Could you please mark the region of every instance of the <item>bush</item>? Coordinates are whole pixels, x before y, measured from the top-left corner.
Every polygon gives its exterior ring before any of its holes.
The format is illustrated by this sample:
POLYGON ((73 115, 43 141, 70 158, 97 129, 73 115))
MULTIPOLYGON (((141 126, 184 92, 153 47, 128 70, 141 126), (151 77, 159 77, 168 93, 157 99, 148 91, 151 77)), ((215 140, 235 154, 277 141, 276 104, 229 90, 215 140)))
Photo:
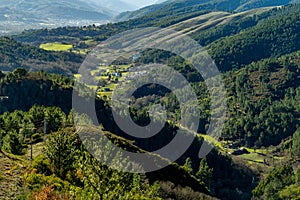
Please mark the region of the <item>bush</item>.
POLYGON ((35 159, 34 159, 32 163, 32 167, 36 169, 38 173, 46 175, 51 175, 52 173, 50 168, 50 164, 48 159, 42 155, 37 156, 35 159))
POLYGON ((18 155, 22 155, 23 153, 23 149, 22 144, 19 139, 16 133, 14 132, 9 132, 3 139, 3 144, 2 149, 7 151, 13 154, 18 155))
POLYGON ((44 200, 53 199, 75 199, 70 197, 72 196, 66 194, 70 192, 66 192, 68 191, 76 191, 77 188, 73 186, 68 182, 61 179, 54 175, 48 176, 43 175, 41 174, 37 174, 34 172, 30 173, 32 174, 25 174, 23 178, 23 179, 26 184, 25 185, 31 192, 28 193, 26 199, 41 199, 39 200, 46 199, 44 200))
POLYGON ((64 200, 68 200, 72 199, 69 195, 63 192, 59 191, 55 191, 53 188, 53 186, 45 186, 38 192, 36 192, 30 195, 29 199, 46 200, 57 200, 59 199, 64 200))

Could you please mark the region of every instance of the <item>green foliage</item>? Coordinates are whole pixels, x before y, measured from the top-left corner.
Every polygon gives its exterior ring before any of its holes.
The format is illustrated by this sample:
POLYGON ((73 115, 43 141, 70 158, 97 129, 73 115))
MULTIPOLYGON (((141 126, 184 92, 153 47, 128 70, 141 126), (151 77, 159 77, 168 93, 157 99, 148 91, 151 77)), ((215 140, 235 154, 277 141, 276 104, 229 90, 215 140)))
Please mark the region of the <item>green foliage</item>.
POLYGON ((43 155, 38 155, 40 156, 35 157, 33 161, 32 162, 32 168, 36 169, 37 171, 37 173, 46 175, 50 175, 52 174, 51 169, 50 163, 48 159, 43 155))
MULTIPOLYGON (((49 107, 39 106, 35 105, 27 112, 16 110, 10 113, 7 112, 0 116, 0 142, 3 143, 3 148, 8 151, 14 154, 19 154, 23 151, 21 147, 23 142, 31 142, 32 139, 34 143, 41 140, 41 134, 38 133, 43 132, 44 120, 44 116, 47 116, 47 130, 49 133, 57 130, 61 127, 65 126, 66 115, 62 111, 59 107, 49 107)), ((73 124, 68 124, 69 127, 73 124)))
POLYGON ((4 77, 0 79, 0 91, 1 95, 9 96, 9 99, 1 101, 0 113, 8 111, 21 110, 26 111, 32 108, 31 114, 36 116, 36 121, 33 122, 36 128, 41 127, 42 118, 44 117, 43 108, 39 108, 39 111, 32 107, 36 104, 37 105, 50 106, 56 106, 61 107, 64 112, 69 112, 71 108, 72 91, 71 88, 73 84, 73 80, 67 77, 61 75, 53 74, 48 74, 42 71, 37 72, 30 72, 25 75, 24 74, 18 78, 12 73, 7 73, 4 77))
POLYGON ((278 145, 286 138, 294 134, 298 126, 299 122, 297 118, 299 111, 297 104, 299 97, 299 84, 297 80, 300 64, 298 61, 299 52, 295 52, 281 57, 277 59, 266 59, 249 65, 243 69, 233 72, 229 72, 224 75, 225 81, 227 85, 228 99, 228 115, 229 119, 226 121, 223 133, 224 138, 232 140, 241 140, 240 145, 257 146, 257 147, 274 145, 278 145))
POLYGON ((199 168, 196 174, 197 178, 198 178, 209 186, 210 189, 210 187, 212 182, 213 174, 213 169, 208 166, 207 159, 205 158, 203 158, 200 163, 199 168))
POLYGON ((193 174, 193 171, 192 162, 190 158, 187 158, 184 165, 183 166, 184 169, 191 174, 193 174))
POLYGON ((59 130, 58 132, 52 134, 47 137, 47 141, 45 145, 44 152, 45 156, 50 160, 50 163, 53 169, 53 171, 57 176, 62 178, 66 178, 67 173, 73 170, 74 170, 74 165, 73 167, 75 160, 76 148, 79 142, 77 136, 72 130, 64 129, 63 130, 59 130))
POLYGON ((54 175, 48 176, 47 176, 40 174, 33 173, 29 174, 25 174, 23 178, 27 188, 33 191, 38 191, 44 187, 42 186, 49 186, 53 185, 55 189, 60 191, 65 190, 70 190, 71 188, 71 184, 66 181, 65 181, 54 175))
POLYGON ((238 20, 234 20, 234 17, 230 22, 223 24, 219 24, 216 26, 208 27, 207 29, 203 30, 197 31, 191 34, 191 37, 197 41, 203 46, 206 46, 210 44, 219 39, 238 34, 241 32, 256 26, 259 23, 265 19, 271 16, 278 11, 276 10, 278 9, 270 9, 272 10, 262 12, 262 13, 258 11, 257 13, 253 14, 254 13, 250 13, 244 17, 242 14, 238 20))
POLYGON ((42 131, 42 128, 44 124, 43 123, 45 116, 45 107, 43 106, 39 106, 35 105, 33 106, 32 106, 28 112, 30 120, 34 125, 35 129, 39 131, 42 131))
POLYGON ((56 107, 49 107, 44 110, 46 119, 47 121, 47 132, 53 132, 58 131, 58 129, 64 125, 66 120, 66 116, 65 114, 60 108, 56 107))
POLYGON ((88 152, 83 152, 78 161, 78 166, 84 178, 83 179, 84 187, 88 194, 86 198, 89 199, 150 199, 160 199, 158 191, 159 188, 157 184, 151 185, 145 180, 141 179, 140 175, 120 172, 116 170, 111 169, 100 163, 97 159, 93 158, 88 152))
POLYGON ((27 72, 26 69, 22 68, 18 68, 13 71, 13 75, 17 77, 18 78, 20 78, 26 76, 27 72))
MULTIPOLYGON (((157 183, 151 184, 144 175, 126 173, 111 169, 101 163, 82 147, 79 142, 76 134, 73 129, 63 129, 48 136, 43 154, 35 158, 32 164, 33 169, 31 173, 24 176, 24 181, 27 187, 30 191, 28 195, 31 198, 36 198, 40 195, 45 192, 44 190, 51 188, 51 194, 59 193, 63 194, 66 193, 71 194, 71 198, 82 199, 144 199, 146 200, 159 199, 159 186, 157 183), (56 175, 51 175, 53 171, 56 175)), ((104 154, 108 153, 108 149, 104 154)), ((99 147, 94 148, 101 149, 99 147)), ((97 153, 102 153, 98 151, 97 153)))
POLYGON ((182 13, 190 11, 191 12, 197 10, 229 11, 233 12, 234 11, 243 11, 263 7, 282 5, 292 2, 289 0, 268 0, 262 1, 258 0, 246 1, 242 0, 242 1, 215 0, 214 1, 202 0, 192 0, 184 1, 178 0, 176 1, 168 1, 162 4, 154 5, 143 8, 136 11, 121 13, 115 18, 118 20, 127 20, 135 18, 145 18, 151 16, 159 16, 159 12, 160 13, 164 12, 170 15, 173 14, 182 13))
MULTIPOLYGON (((229 71, 223 75, 228 95, 228 116, 222 136, 223 140, 233 140, 238 144, 253 147, 276 145, 293 135, 292 154, 297 157, 299 153, 299 113, 300 89, 299 82, 300 72, 299 51, 300 47, 299 24, 299 4, 255 15, 198 32, 191 35, 202 44, 207 46, 221 71, 229 71), (244 69, 233 71, 231 70, 243 67, 244 69), (288 55, 280 55, 295 52, 288 55)), ((72 185, 77 188, 76 196, 86 199, 132 198, 141 199, 158 199, 158 186, 150 184, 145 177, 120 172, 107 168, 79 146, 70 131, 58 129, 69 124, 73 124, 72 113, 67 118, 63 111, 67 113, 70 109, 72 81, 64 76, 46 74, 42 72, 34 73, 26 72, 22 69, 18 69, 11 73, 6 74, 0 73, 0 92, 10 96, 11 102, 2 101, 0 112, 11 111, 15 109, 30 110, 29 114, 18 111, 0 116, 0 132, 7 141, 9 131, 14 130, 19 140, 21 135, 32 136, 31 128, 42 130, 44 117, 47 117, 48 132, 59 131, 49 137, 45 153, 48 159, 44 162, 40 157, 33 163, 38 172, 48 175, 53 171, 56 175, 52 180, 39 182, 38 179, 45 180, 45 176, 33 175, 30 188, 47 189, 53 182, 56 189, 62 189, 61 185, 72 185), (62 108, 47 108, 36 105, 57 106, 62 108), (26 96, 26 101, 17 101, 26 96)), ((168 13, 161 10, 143 17, 125 22, 100 26, 76 27, 65 27, 49 30, 29 31, 14 38, 36 44, 47 42, 67 42, 77 46, 92 47, 96 41, 101 41, 117 33, 137 27, 152 26, 166 27, 175 23, 208 13, 200 9, 207 8, 225 9, 220 1, 208 2, 206 6, 199 6, 199 1, 179 2, 168 6, 168 13), (162 20, 156 20, 158 16, 162 20)), ((201 141, 196 141, 178 162, 185 167, 181 171, 173 166, 166 171, 173 173, 160 172, 152 176, 152 180, 162 179, 175 180, 176 184, 189 182, 188 186, 200 184, 189 175, 196 171, 197 178, 204 182, 219 198, 236 199, 251 199, 249 192, 253 188, 252 174, 241 166, 236 166, 229 157, 213 151, 207 158, 200 161, 197 155, 201 141), (185 177, 170 177, 178 173, 185 177)), ((118 141, 126 148, 133 149, 156 150, 173 139, 180 114, 180 109, 175 96, 165 89, 156 85, 148 85, 137 91, 132 101, 133 105, 130 111, 135 122, 141 125, 147 125, 150 121, 146 110, 154 103, 162 103, 168 110, 168 116, 171 122, 166 123, 161 135, 155 136, 148 141, 135 139, 134 144, 139 147, 131 147, 126 140, 118 141)), ((71 54, 47 52, 19 43, 7 38, 0 38, 4 47, 11 45, 16 49, 7 48, 7 53, 2 49, 3 64, 6 69, 14 69, 25 61, 25 69, 37 62, 47 63, 47 69, 60 73, 67 71, 73 71, 66 62, 78 64, 81 57, 71 54), (57 63, 66 63, 63 70, 55 68, 57 63), (20 54, 24 51, 28 56, 20 54), (19 56, 13 60, 14 54, 19 56), (34 56, 36 53, 41 59, 34 56), (28 62, 33 59, 33 64, 28 62)), ((156 62, 166 63, 183 74, 193 87, 198 96, 201 113, 199 132, 205 134, 210 118, 210 101, 205 84, 195 69, 181 58, 166 52, 149 49, 145 51, 140 59, 143 63, 156 62)), ((273 170, 257 187, 253 192, 255 196, 267 199, 290 199, 299 197, 298 172, 294 173, 292 167, 287 165, 273 170)), ((95 103, 99 120, 104 129, 133 141, 117 127, 113 120, 108 102, 100 100, 95 103)), ((200 195, 187 188, 175 189, 169 185, 165 187, 174 193, 176 198, 186 199, 190 191, 197 199, 200 195)), ((226 5, 229 10, 241 5, 237 0, 226 5)), ((107 150, 96 152, 104 157, 111 150, 112 146, 104 146, 107 150)), ((79 115, 83 124, 91 124, 88 116, 79 115)), ((255 0, 245 6, 251 5, 255 0)))
POLYGON ((13 154, 19 155, 23 154, 23 150, 22 143, 20 141, 16 132, 9 132, 3 139, 3 144, 2 149, 7 151, 13 154))
POLYGON ((247 30, 243 31, 238 34, 218 40, 210 45, 208 47, 212 57, 221 71, 227 71, 233 69, 240 68, 252 62, 255 62, 265 58, 278 57, 285 54, 294 52, 300 49, 300 45, 299 41, 300 36, 298 31, 300 23, 297 21, 299 13, 300 5, 294 6, 287 6, 278 11, 278 12, 260 23, 254 27, 247 30))
MULTIPOLYGON (((276 168, 268 174, 266 178, 261 182, 259 184, 253 191, 253 195, 257 197, 262 196, 266 199, 279 199, 279 192, 285 188, 286 187, 295 183, 295 179, 293 169, 291 165, 288 164, 281 167, 277 168, 276 168)), ((281 194, 281 196, 284 195, 285 194, 281 194)))
POLYGON ((299 199, 300 195, 300 186, 298 185, 292 185, 290 186, 289 186, 279 192, 279 199, 286 200, 286 199, 295 200, 299 199))
POLYGON ((293 135, 293 139, 291 152, 293 156, 295 156, 299 157, 300 155, 300 130, 299 127, 293 135))

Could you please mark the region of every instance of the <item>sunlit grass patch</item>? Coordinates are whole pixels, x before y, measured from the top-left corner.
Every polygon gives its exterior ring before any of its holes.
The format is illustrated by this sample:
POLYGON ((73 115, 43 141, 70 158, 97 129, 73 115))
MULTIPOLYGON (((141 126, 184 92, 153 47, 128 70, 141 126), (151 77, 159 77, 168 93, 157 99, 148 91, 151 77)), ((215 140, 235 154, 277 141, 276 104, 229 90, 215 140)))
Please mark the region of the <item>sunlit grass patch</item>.
POLYGON ((264 163, 264 158, 266 158, 256 153, 248 153, 250 154, 245 154, 237 156, 237 157, 250 161, 258 163, 264 163))
POLYGON ((42 44, 41 43, 40 48, 48 51, 67 51, 71 49, 72 49, 73 45, 72 47, 72 44, 68 44, 56 43, 44 43, 46 44, 42 44))
POLYGON ((202 134, 201 135, 205 141, 206 141, 211 144, 212 144, 222 150, 224 150, 223 145, 220 143, 222 142, 220 142, 214 138, 208 135, 202 134))

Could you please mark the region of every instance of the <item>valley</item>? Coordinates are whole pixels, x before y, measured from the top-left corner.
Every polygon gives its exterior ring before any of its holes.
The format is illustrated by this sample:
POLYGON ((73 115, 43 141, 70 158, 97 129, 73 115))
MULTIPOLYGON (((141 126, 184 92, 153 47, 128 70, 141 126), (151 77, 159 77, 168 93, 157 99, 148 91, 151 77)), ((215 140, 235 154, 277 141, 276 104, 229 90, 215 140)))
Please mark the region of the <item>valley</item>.
POLYGON ((48 28, 53 28, 67 26, 86 26, 94 24, 97 25, 105 24, 113 21, 113 17, 118 13, 137 9, 143 5, 152 4, 156 2, 141 2, 137 5, 131 2, 127 2, 119 0, 109 1, 102 0, 100 1, 91 0, 85 1, 80 0, 72 1, 68 0, 60 1, 51 1, 44 0, 40 1, 22 0, 3 0, 0 9, 0 35, 8 35, 17 34, 25 30, 48 28))
MULTIPOLYGON (((42 1, 36 6, 35 1, 8 1, 0 7, 0 26, 6 26, 2 30, 9 35, 0 38, 0 96, 8 96, 0 100, 0 199, 152 199, 222 199, 226 200, 268 199, 275 200, 300 198, 300 126, 300 42, 300 4, 296 1, 269 1, 183 0, 167 1, 133 11, 128 11, 155 1, 143 1, 133 6, 127 1, 98 2, 94 1, 64 1, 53 3, 42 1), (192 39, 207 51, 220 73, 205 80, 188 60, 171 52, 152 48, 139 49, 132 52, 122 51, 117 56, 98 45, 110 38, 125 31, 155 26, 167 30, 174 30, 192 39), (123 102, 125 93, 133 87, 136 79, 148 80, 145 71, 139 71, 141 66, 156 67, 160 74, 151 74, 155 80, 160 75, 172 81, 182 84, 160 68, 163 64, 180 74, 189 85, 177 90, 172 90, 160 84, 148 83, 137 88, 127 99, 128 105, 123 102), (219 130, 209 127, 212 122, 221 122, 222 99, 217 99, 216 108, 212 109, 212 95, 223 92, 216 84, 211 88, 206 84, 219 78, 223 81, 225 93, 226 117, 219 130), (196 96, 195 100, 181 105, 182 98, 190 100, 188 89, 193 90, 196 96), (151 124, 155 127, 162 124, 161 129, 155 135, 145 138, 151 131, 151 124), (144 164, 130 156, 136 154, 147 160, 144 164), (200 156, 203 146, 210 151, 204 158, 200 156), (180 154, 181 148, 190 139, 190 145, 180 154), (118 100, 114 96, 116 88, 122 94, 118 100), (129 116, 134 124, 124 128, 129 116), (25 23, 33 30, 21 30, 25 23), (83 65, 88 66, 87 71, 79 71, 83 65), (188 119, 182 119, 182 113, 188 113, 188 119), (115 2, 124 5, 114 9, 115 2), (17 13, 18 6, 23 9, 22 13, 17 13), (115 14, 128 10, 114 18, 115 14), (34 152, 31 160, 31 146, 34 152), (163 150, 173 144, 168 151, 163 150), (192 103, 198 108, 189 107, 192 103), (179 143, 173 143, 179 138, 179 143)), ((170 35, 153 41, 159 43, 165 43, 170 35)), ((123 39, 124 44, 134 41, 123 39)), ((121 44, 114 44, 117 50, 121 44)))

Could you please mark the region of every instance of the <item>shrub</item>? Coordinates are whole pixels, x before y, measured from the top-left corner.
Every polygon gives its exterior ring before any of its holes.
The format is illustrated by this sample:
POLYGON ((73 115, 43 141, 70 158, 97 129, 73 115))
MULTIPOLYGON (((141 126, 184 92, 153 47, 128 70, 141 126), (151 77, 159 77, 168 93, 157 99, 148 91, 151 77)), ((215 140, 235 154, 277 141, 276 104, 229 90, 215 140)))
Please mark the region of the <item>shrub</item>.
POLYGON ((51 173, 50 164, 48 159, 42 155, 37 156, 35 159, 34 159, 32 163, 32 167, 36 169, 38 173, 47 175, 51 175, 51 173))
POLYGON ((55 200, 59 199, 64 200, 68 200, 72 198, 67 194, 63 192, 57 191, 54 190, 54 186, 53 185, 51 186, 45 186, 38 192, 31 194, 29 199, 44 200, 55 200))
POLYGON ((3 139, 3 144, 2 149, 7 151, 13 154, 17 155, 21 155, 24 153, 22 152, 23 148, 22 145, 16 133, 14 132, 9 132, 3 139))

